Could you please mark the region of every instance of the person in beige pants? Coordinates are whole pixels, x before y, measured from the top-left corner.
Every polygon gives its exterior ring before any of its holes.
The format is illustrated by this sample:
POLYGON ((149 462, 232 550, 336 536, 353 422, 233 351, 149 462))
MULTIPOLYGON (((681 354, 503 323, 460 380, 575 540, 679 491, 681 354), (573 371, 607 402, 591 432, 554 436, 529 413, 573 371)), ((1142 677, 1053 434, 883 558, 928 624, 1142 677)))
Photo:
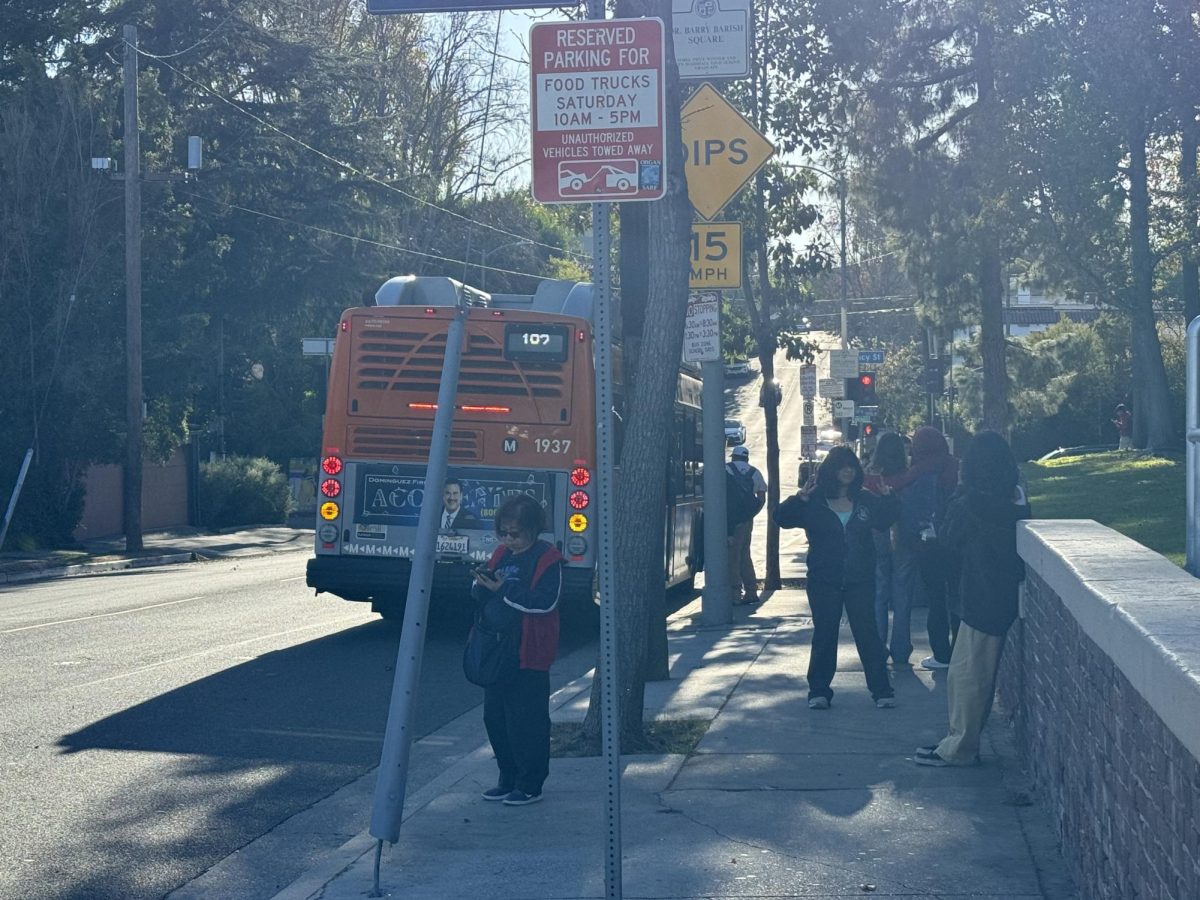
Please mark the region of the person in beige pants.
POLYGON ((1029 517, 1031 511, 1019 482, 1019 469, 1006 441, 996 432, 984 431, 973 437, 962 464, 962 485, 949 505, 944 522, 938 524, 937 547, 948 554, 948 563, 959 572, 957 593, 951 600, 952 610, 962 619, 947 676, 949 731, 937 745, 918 748, 913 758, 917 764, 928 766, 962 766, 978 764, 981 735, 991 710, 997 674, 1007 633, 1017 616, 1019 587, 1025 568, 1016 550, 1016 522, 1029 517))

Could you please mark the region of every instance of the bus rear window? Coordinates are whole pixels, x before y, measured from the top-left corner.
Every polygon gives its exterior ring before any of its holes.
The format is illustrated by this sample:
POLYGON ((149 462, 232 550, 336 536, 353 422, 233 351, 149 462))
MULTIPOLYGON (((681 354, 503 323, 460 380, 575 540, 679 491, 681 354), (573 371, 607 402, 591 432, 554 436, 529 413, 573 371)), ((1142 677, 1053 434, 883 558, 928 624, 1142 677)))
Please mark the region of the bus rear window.
POLYGON ((569 331, 565 326, 555 325, 536 325, 519 323, 506 325, 505 330, 504 353, 506 359, 511 361, 533 363, 562 363, 567 360, 569 337, 569 331))

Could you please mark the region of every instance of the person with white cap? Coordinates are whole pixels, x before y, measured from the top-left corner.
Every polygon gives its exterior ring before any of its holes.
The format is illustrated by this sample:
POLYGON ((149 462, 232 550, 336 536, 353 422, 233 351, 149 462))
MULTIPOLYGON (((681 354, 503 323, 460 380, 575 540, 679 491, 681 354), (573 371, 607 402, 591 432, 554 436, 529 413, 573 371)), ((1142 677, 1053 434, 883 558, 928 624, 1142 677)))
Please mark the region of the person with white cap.
POLYGON ((729 539, 729 569, 732 600, 735 605, 753 604, 759 602, 756 575, 750 549, 754 517, 765 503, 767 488, 766 480, 758 469, 750 465, 748 448, 742 444, 732 448, 730 462, 726 464, 727 478, 727 528, 729 539))

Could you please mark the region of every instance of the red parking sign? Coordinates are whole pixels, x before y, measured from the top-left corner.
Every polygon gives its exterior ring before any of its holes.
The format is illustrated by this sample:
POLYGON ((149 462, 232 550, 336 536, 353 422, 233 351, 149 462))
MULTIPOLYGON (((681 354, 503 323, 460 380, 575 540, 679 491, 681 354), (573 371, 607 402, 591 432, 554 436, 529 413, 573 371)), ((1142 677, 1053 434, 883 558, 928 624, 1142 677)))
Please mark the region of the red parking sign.
POLYGON ((664 25, 659 18, 534 24, 531 31, 533 196, 542 203, 655 200, 664 195, 664 25))

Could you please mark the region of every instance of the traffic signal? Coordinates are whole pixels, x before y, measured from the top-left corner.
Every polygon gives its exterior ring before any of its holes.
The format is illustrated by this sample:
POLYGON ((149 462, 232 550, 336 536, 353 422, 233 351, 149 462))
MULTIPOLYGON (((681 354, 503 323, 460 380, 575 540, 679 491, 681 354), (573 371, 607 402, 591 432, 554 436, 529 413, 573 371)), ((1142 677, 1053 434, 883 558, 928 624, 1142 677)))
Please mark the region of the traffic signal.
POLYGON ((878 406, 878 400, 876 394, 877 377, 876 372, 861 372, 857 379, 857 404, 865 406, 878 406))
POLYGON ((944 375, 939 359, 932 359, 926 361, 922 376, 922 386, 926 393, 940 396, 944 391, 944 375))
POLYGON ((862 434, 864 438, 870 438, 874 436, 875 432, 875 427, 873 423, 867 422, 862 425, 862 434))

